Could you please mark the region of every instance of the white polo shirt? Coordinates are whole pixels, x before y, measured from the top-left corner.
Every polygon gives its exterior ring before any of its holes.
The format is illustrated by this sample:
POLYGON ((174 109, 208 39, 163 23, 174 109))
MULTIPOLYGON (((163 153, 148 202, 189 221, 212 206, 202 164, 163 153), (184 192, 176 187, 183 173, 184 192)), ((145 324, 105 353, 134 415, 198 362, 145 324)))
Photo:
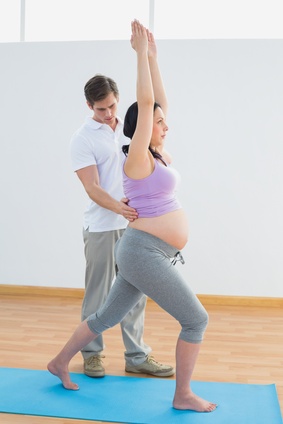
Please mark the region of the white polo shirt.
MULTIPOLYGON (((111 196, 117 200, 121 200, 124 196, 122 185, 122 172, 121 163, 124 155, 121 149, 123 144, 129 144, 129 139, 123 135, 123 123, 119 117, 118 122, 114 132, 109 125, 100 123, 94 120, 90 117, 87 117, 84 123, 74 134, 72 138, 70 147, 72 164, 74 171, 93 165, 97 165, 101 187, 111 196)), ((128 221, 122 216, 102 207, 91 200, 84 214, 84 218, 83 227, 91 232, 97 232, 108 231, 126 228, 128 221)))

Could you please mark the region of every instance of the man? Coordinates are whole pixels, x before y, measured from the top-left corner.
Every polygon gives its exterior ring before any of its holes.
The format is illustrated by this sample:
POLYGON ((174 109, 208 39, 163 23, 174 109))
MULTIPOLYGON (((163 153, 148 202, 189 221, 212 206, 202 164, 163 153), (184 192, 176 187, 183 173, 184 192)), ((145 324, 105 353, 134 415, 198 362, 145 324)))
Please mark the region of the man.
MULTIPOLYGON (((129 140, 123 135, 123 124, 120 118, 116 115, 119 99, 119 92, 116 84, 112 79, 102 75, 96 75, 86 83, 84 90, 87 104, 93 113, 76 132, 73 136, 71 142, 71 156, 74 170, 83 184, 84 188, 90 199, 90 204, 85 212, 83 233, 85 248, 86 267, 85 278, 85 292, 82 307, 82 321, 100 308, 104 302, 111 287, 115 272, 114 249, 115 243, 122 235, 128 221, 133 221, 138 217, 135 210, 127 205, 127 200, 124 196, 122 185, 122 169, 121 162, 123 155, 121 148, 123 144, 128 144, 129 140)), ((144 314, 147 299, 144 295, 142 299, 120 324, 125 348, 125 371, 135 373, 144 373, 160 377, 167 377, 173 375, 175 371, 171 366, 158 363, 153 357, 149 355, 152 349, 143 342, 144 314)), ((102 364, 103 339, 100 335, 96 340, 85 347, 82 352, 84 360, 84 373, 91 377, 101 377, 105 375, 105 370, 102 364)))

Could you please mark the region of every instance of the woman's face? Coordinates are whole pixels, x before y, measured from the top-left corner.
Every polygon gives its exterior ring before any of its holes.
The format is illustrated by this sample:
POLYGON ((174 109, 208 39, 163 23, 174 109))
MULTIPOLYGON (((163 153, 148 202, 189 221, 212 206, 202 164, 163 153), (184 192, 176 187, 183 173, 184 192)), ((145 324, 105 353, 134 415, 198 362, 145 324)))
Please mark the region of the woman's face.
POLYGON ((157 107, 154 112, 153 125, 152 135, 150 145, 153 149, 163 148, 164 142, 168 129, 162 109, 159 107, 157 107))

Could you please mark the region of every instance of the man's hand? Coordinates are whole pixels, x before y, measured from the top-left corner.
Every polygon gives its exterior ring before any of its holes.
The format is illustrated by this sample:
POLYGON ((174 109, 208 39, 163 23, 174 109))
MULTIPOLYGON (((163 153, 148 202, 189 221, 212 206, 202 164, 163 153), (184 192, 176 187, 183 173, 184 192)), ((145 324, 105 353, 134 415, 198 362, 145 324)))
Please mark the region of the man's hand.
POLYGON ((120 201, 121 209, 121 215, 122 215, 130 222, 131 222, 138 218, 138 214, 134 208, 132 208, 126 204, 130 201, 126 198, 122 198, 120 201))

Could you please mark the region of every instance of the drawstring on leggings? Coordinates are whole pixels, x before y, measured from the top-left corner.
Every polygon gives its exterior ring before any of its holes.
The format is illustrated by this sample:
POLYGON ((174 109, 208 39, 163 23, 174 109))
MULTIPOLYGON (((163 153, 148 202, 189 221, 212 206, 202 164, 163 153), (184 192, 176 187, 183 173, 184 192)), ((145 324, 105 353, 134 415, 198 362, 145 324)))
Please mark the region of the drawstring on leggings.
POLYGON ((178 260, 179 262, 180 260, 181 264, 185 264, 185 261, 180 251, 178 251, 173 258, 171 263, 173 264, 171 265, 175 265, 178 260))

